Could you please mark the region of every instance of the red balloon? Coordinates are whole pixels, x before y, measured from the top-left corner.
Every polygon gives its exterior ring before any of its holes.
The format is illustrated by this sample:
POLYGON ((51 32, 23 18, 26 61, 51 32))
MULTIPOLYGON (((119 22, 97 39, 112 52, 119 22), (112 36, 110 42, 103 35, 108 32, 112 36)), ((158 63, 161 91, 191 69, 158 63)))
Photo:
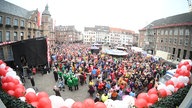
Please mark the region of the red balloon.
POLYGON ((182 82, 178 82, 176 86, 176 88, 181 89, 179 88, 184 88, 185 86, 186 85, 182 82))
POLYGON ((32 102, 30 103, 33 107, 37 108, 38 106, 38 102, 32 102))
POLYGON ((189 77, 190 75, 190 71, 189 70, 185 70, 183 73, 183 75, 189 77))
POLYGON ((37 101, 37 97, 35 93, 31 92, 27 93, 25 96, 26 100, 28 103, 35 102, 37 101))
POLYGON ((178 90, 179 89, 175 87, 174 90, 174 92, 177 92, 178 90))
POLYGON ((175 86, 174 85, 174 82, 172 80, 168 80, 166 83, 166 86, 171 85, 175 86))
POLYGON ((137 100, 136 98, 135 105, 136 107, 139 108, 147 108, 147 101, 146 100, 142 98, 138 98, 137 100))
POLYGON ((168 96, 167 95, 167 93, 165 89, 162 89, 158 90, 158 91, 160 99, 161 98, 168 96))
POLYGON ((44 97, 47 97, 48 99, 49 95, 45 92, 39 92, 37 96, 38 101, 39 100, 44 97))
POLYGON ((7 93, 12 96, 14 96, 14 91, 12 90, 8 90, 7 93))
POLYGON ((188 61, 184 61, 183 64, 184 65, 188 65, 190 63, 188 61))
POLYGON ((5 82, 11 82, 15 79, 11 76, 6 76, 6 78, 5 82))
POLYGON ((24 90, 25 91, 26 91, 24 86, 21 84, 17 84, 15 88, 18 89, 16 88, 20 88, 24 90))
POLYGON ((158 100, 158 95, 156 94, 150 94, 148 98, 148 102, 153 104, 157 102, 158 100))
POLYGON ((6 89, 11 90, 15 90, 15 86, 16 87, 14 83, 12 82, 8 82, 8 88, 6 89))
POLYGON ((25 92, 22 88, 17 88, 16 87, 14 96, 17 98, 24 96, 25 92))
POLYGON ((4 91, 8 91, 8 83, 2 83, 2 88, 4 91))
POLYGON ((0 68, 0 76, 6 76, 7 70, 3 69, 4 68, 0 68))
POLYGON ((191 65, 189 64, 187 65, 186 66, 188 71, 192 70, 191 69, 191 65))
POLYGON ((158 92, 156 88, 152 88, 148 91, 148 95, 153 94, 158 94, 158 92))
POLYGON ((107 108, 105 104, 101 102, 96 102, 95 104, 95 108, 107 108))
POLYGON ((180 75, 176 73, 175 73, 174 77, 178 78, 180 75))
POLYGON ((93 100, 94 99, 87 98, 89 99, 85 99, 83 103, 84 108, 95 108, 95 104, 93 100))
POLYGON ((51 101, 50 99, 46 97, 42 97, 38 102, 38 108, 52 108, 51 101))
POLYGON ((3 77, 1 80, 2 83, 5 83, 6 81, 6 77, 3 77))
POLYGON ((176 72, 178 75, 181 70, 181 68, 177 68, 179 69, 176 69, 176 72))
POLYGON ((147 93, 140 93, 137 97, 137 98, 141 98, 147 100, 148 100, 148 97, 147 93))
POLYGON ((4 63, 1 59, 0 62, 0 66, 3 62, 4 63))
POLYGON ((19 84, 19 80, 14 78, 12 82, 16 85, 19 84))
POLYGON ((178 68, 181 68, 184 64, 180 62, 178 65, 178 68))
POLYGON ((72 104, 72 108, 83 108, 83 103, 81 102, 75 102, 72 104))

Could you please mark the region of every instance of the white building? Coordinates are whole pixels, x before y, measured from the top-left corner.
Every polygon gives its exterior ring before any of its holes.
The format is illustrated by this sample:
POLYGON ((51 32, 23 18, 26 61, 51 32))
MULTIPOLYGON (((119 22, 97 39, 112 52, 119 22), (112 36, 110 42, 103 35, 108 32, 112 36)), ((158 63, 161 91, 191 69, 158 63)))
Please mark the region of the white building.
POLYGON ((96 26, 94 27, 86 27, 84 28, 83 43, 88 44, 98 43, 101 44, 118 45, 125 45, 132 44, 134 39, 133 38, 133 37, 135 33, 134 31, 127 30, 118 28, 114 28, 106 26, 96 26))

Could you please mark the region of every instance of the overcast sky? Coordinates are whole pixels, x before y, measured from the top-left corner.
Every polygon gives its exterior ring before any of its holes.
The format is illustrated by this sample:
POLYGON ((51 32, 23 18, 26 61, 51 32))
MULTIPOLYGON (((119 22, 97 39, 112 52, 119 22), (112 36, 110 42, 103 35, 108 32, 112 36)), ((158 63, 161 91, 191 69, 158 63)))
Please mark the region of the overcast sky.
POLYGON ((155 20, 166 17, 178 14, 189 12, 188 4, 187 0, 6 0, 12 3, 22 7, 28 10, 34 10, 38 8, 38 10, 42 13, 44 9, 46 4, 48 3, 50 13, 51 13, 53 19, 56 20, 56 25, 75 25, 76 29, 82 31, 84 26, 85 27, 89 26, 100 25, 114 27, 127 29, 136 31, 136 32, 148 24, 155 20))

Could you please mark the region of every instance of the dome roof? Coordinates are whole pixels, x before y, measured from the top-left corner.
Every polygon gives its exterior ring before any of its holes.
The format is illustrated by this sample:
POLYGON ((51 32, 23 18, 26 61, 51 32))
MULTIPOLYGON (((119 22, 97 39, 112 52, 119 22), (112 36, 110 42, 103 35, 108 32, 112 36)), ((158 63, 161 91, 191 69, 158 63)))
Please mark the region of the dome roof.
POLYGON ((48 3, 45 7, 45 9, 42 14, 43 15, 51 15, 48 9, 48 3))

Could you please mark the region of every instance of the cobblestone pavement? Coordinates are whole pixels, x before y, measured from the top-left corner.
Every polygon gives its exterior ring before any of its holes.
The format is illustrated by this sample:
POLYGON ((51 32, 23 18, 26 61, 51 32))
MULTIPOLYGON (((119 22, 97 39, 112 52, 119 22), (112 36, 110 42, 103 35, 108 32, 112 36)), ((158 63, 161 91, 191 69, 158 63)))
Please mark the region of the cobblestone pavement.
MULTIPOLYGON (((39 92, 44 91, 50 95, 48 96, 55 95, 55 94, 53 90, 54 85, 56 85, 56 83, 54 79, 54 76, 52 72, 49 74, 43 74, 45 75, 40 74, 40 72, 35 75, 34 76, 35 84, 38 89, 39 92)), ((63 99, 66 100, 64 99, 70 98, 74 100, 75 101, 79 101, 83 102, 85 99, 89 98, 89 95, 87 91, 88 89, 88 85, 86 84, 82 85, 84 86, 79 85, 79 90, 74 91, 74 87, 73 86, 73 91, 69 91, 68 87, 66 85, 65 87, 65 91, 60 91, 61 94, 63 99)), ((30 80, 26 77, 25 76, 26 84, 25 82, 25 86, 26 90, 28 88, 32 88, 32 86, 30 80)))

